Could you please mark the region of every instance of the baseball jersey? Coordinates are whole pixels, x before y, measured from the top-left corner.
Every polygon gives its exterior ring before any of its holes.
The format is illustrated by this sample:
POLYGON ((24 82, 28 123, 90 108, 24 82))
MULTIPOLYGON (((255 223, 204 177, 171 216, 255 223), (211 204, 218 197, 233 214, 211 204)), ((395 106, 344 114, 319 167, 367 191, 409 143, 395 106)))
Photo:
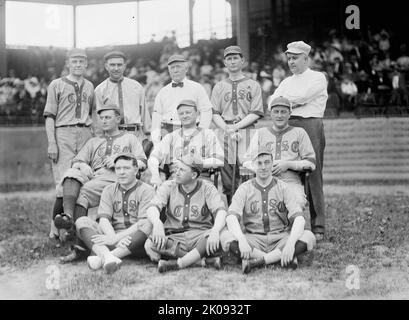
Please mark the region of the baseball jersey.
MULTIPOLYGON (((185 78, 181 83, 183 83, 183 87, 172 87, 172 83, 170 83, 161 89, 156 97, 153 112, 159 114, 162 122, 177 125, 181 125, 177 112, 177 105, 183 100, 192 100, 196 103, 199 114, 212 109, 212 105, 204 88, 197 82, 185 78)), ((156 124, 156 128, 160 128, 160 124, 156 124)))
POLYGON ((156 195, 153 187, 141 181, 137 180, 136 184, 128 190, 123 189, 119 183, 114 183, 105 187, 102 193, 98 210, 97 218, 107 218, 111 223, 115 231, 120 231, 128 228, 132 225, 136 223, 141 219, 147 218, 146 211, 150 204, 151 199, 156 195))
MULTIPOLYGON (((271 152, 275 161, 278 160, 294 161, 301 160, 306 160, 316 165, 316 160, 315 153, 310 139, 306 131, 303 128, 290 126, 280 132, 276 131, 271 127, 264 127, 257 130, 256 131, 251 141, 247 152, 244 157, 247 160, 252 160, 259 150, 260 149, 265 148, 271 152)), ((287 170, 278 176, 281 180, 288 182, 294 182, 301 183, 299 173, 291 170, 287 170)))
POLYGON ((219 82, 214 86, 211 97, 211 101, 213 105, 213 114, 219 114, 226 121, 240 121, 251 112, 260 116, 264 115, 260 85, 254 80, 248 78, 244 78, 233 82, 231 79, 225 79, 219 82))
POLYGON ((196 188, 188 194, 183 190, 182 185, 177 184, 174 180, 165 181, 158 189, 155 196, 151 202, 151 206, 157 207, 159 211, 166 206, 166 220, 164 224, 165 232, 180 231, 186 231, 191 229, 202 230, 212 229, 215 216, 219 210, 225 209, 224 204, 215 186, 209 182, 198 178, 196 188))
POLYGON ((303 105, 292 110, 292 116, 300 116, 306 118, 310 117, 323 118, 326 106, 328 96, 327 89, 327 81, 324 74, 321 72, 315 71, 308 68, 306 71, 301 74, 295 74, 283 80, 270 98, 270 104, 276 97, 283 96, 288 99, 294 104, 303 104, 303 105))
POLYGON ((183 128, 174 131, 166 135, 154 148, 151 155, 157 158, 161 164, 170 164, 180 157, 188 154, 205 159, 208 158, 216 158, 223 161, 223 151, 217 138, 214 132, 208 129, 196 128, 193 134, 186 138, 183 134, 183 128))
POLYGON ((255 178, 247 181, 241 184, 233 196, 231 205, 228 210, 228 215, 235 215, 238 219, 242 221, 246 232, 259 234, 278 233, 290 230, 292 223, 297 216, 302 216, 302 210, 299 204, 294 197, 293 193, 288 190, 286 183, 274 177, 268 186, 264 187, 258 184, 255 178))
POLYGON ((91 138, 73 159, 73 163, 78 162, 86 162, 95 172, 103 167, 103 161, 105 157, 110 156, 124 152, 129 152, 135 155, 137 159, 146 163, 146 157, 141 144, 137 137, 130 133, 122 132, 115 136, 107 136, 91 138))
POLYGON ((47 99, 43 114, 46 117, 50 117, 54 118, 56 127, 79 124, 84 124, 88 126, 92 124, 91 116, 94 103, 94 88, 91 82, 85 79, 84 78, 80 86, 76 82, 70 81, 66 76, 58 79, 53 80, 48 87, 47 92, 47 99))
POLYGON ((105 80, 95 88, 96 109, 97 110, 104 105, 110 103, 116 104, 120 109, 122 114, 121 115, 124 124, 143 124, 146 130, 150 130, 151 122, 150 114, 147 112, 145 104, 145 92, 141 84, 135 80, 125 77, 124 77, 116 83, 109 78, 105 80))

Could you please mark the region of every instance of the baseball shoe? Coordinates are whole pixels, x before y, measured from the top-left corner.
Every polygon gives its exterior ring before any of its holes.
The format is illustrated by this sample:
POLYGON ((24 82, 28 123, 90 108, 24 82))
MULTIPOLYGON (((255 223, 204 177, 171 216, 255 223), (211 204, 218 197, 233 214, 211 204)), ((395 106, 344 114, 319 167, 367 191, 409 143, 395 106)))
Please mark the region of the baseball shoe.
POLYGON ((314 233, 315 239, 316 237, 316 242, 319 242, 324 240, 324 234, 322 233, 316 232, 318 233, 314 233))
POLYGON ((113 273, 119 269, 122 263, 121 259, 117 258, 111 254, 106 257, 105 256, 105 260, 103 266, 104 271, 108 274, 112 274, 113 273))
POLYGON ((71 251, 68 255, 61 257, 59 261, 61 263, 59 264, 64 264, 81 260, 86 259, 89 253, 89 251, 83 248, 76 245, 74 246, 73 246, 71 251))
POLYGON ((294 257, 292 261, 286 266, 287 269, 291 269, 294 270, 298 268, 298 261, 297 257, 294 257))
POLYGON ((177 270, 179 269, 179 267, 177 263, 177 260, 166 260, 160 259, 158 265, 158 269, 159 273, 163 273, 168 271, 177 270))
POLYGON ((61 214, 57 214, 54 219, 54 223, 56 228, 59 229, 64 229, 69 230, 73 226, 73 222, 71 217, 69 215, 61 214))
POLYGON ((259 258, 257 259, 243 259, 242 262, 242 270, 243 274, 248 274, 252 269, 261 267, 265 266, 265 262, 264 258, 259 258))
POLYGON ((219 257, 206 257, 205 260, 205 266, 208 267, 212 267, 216 269, 216 270, 220 270, 222 266, 221 263, 221 258, 219 257))
POLYGON ((88 256, 87 261, 88 267, 92 270, 97 270, 101 268, 102 268, 103 264, 102 259, 98 256, 88 256))
POLYGON ((308 266, 308 267, 312 265, 313 264, 314 256, 314 252, 312 251, 307 251, 297 257, 299 264, 303 266, 308 266))

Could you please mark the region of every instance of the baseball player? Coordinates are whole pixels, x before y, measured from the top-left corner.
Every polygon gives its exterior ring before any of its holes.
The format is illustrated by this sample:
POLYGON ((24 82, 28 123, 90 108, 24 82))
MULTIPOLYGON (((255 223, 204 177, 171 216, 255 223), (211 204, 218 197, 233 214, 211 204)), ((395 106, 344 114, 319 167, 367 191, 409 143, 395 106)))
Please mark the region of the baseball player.
POLYGON ((178 118, 177 111, 177 107, 182 100, 193 100, 195 103, 200 114, 200 119, 199 126, 205 129, 209 128, 212 118, 212 105, 205 90, 201 84, 186 78, 186 74, 188 70, 188 61, 181 55, 171 55, 168 60, 168 69, 172 82, 161 89, 156 97, 152 117, 152 127, 151 138, 154 146, 168 133, 180 128, 181 124, 178 118))
MULTIPOLYGON (((151 184, 158 186, 162 183, 159 172, 159 165, 161 165, 163 171, 164 165, 170 167, 174 161, 183 156, 188 154, 202 158, 203 166, 204 169, 213 168, 223 166, 223 151, 214 132, 208 129, 202 129, 196 125, 198 114, 196 103, 192 100, 182 100, 177 107, 177 111, 182 127, 166 135, 154 148, 148 160, 148 166, 152 175, 151 184)), ((168 178, 171 172, 166 172, 168 178)))
POLYGON ((90 250, 97 255, 88 256, 87 261, 90 269, 95 270, 102 268, 108 273, 112 273, 118 269, 121 263, 121 259, 130 255, 140 256, 145 253, 144 248, 144 244, 148 236, 152 230, 152 225, 146 218, 146 210, 155 194, 153 187, 141 181, 137 180, 136 175, 138 168, 138 161, 134 154, 130 153, 122 153, 115 156, 113 160, 115 167, 115 173, 117 178, 117 182, 107 185, 103 190, 97 216, 99 223, 86 216, 80 217, 75 223, 78 234, 81 239, 90 250))
POLYGON ((243 155, 246 151, 254 130, 254 124, 258 119, 264 115, 263 110, 261 91, 260 85, 255 81, 244 76, 242 70, 245 60, 239 46, 229 46, 224 51, 224 62, 229 74, 228 78, 216 84, 212 91, 211 100, 213 104, 213 120, 218 128, 217 132, 220 142, 224 147, 224 159, 225 163, 221 170, 221 174, 223 189, 229 204, 239 179, 239 154, 243 155), (236 184, 233 186, 233 178, 236 184))
POLYGON ((55 238, 58 234, 58 230, 55 228, 53 220, 56 215, 63 213, 63 195, 61 185, 62 175, 71 167, 73 159, 79 151, 92 136, 91 130, 90 126, 92 122, 91 115, 94 102, 94 88, 91 82, 84 78, 87 66, 87 56, 84 49, 74 48, 68 52, 66 61, 69 71, 67 76, 53 80, 48 87, 47 92, 47 99, 43 114, 45 118, 45 125, 48 142, 48 156, 52 161, 52 168, 54 179, 56 186, 56 199, 54 204, 51 225, 50 237, 55 238))
POLYGON ((262 148, 269 150, 273 156, 274 160, 273 169, 273 175, 289 184, 288 187, 292 189, 298 200, 302 209, 304 209, 306 202, 306 198, 300 177, 300 172, 307 171, 313 171, 315 168, 315 154, 309 136, 303 128, 289 126, 288 122, 291 114, 291 104, 289 100, 283 97, 279 97, 270 102, 272 126, 267 128, 261 128, 256 131, 252 139, 247 154, 243 157, 250 160, 244 161, 243 166, 251 170, 255 171, 252 160, 255 154, 262 148))
POLYGON ((293 268, 297 267, 297 256, 313 248, 316 239, 310 230, 304 230, 305 220, 302 214, 302 209, 297 200, 285 182, 279 180, 272 175, 273 167, 273 157, 268 149, 260 149, 253 160, 256 168, 256 177, 241 184, 234 195, 226 219, 227 226, 230 233, 224 233, 221 239, 223 249, 227 247, 233 254, 238 255, 242 258, 242 273, 248 273, 254 268, 281 261, 281 265, 293 268), (243 234, 239 221, 243 222, 244 232, 243 234))
MULTIPOLYGON (((147 211, 147 215, 153 226, 151 238, 146 241, 145 246, 146 251, 153 261, 158 261, 158 272, 163 272, 185 268, 200 261, 204 258, 216 253, 220 246, 219 241, 220 231, 224 228, 226 213, 223 201, 214 185, 199 178, 203 167, 200 158, 185 155, 179 159, 175 171, 175 179, 164 182, 159 188, 147 211), (160 220, 160 210, 167 206, 165 223, 160 220), (171 257, 169 261, 163 260, 163 256, 171 257)), ((220 257, 214 257, 212 264, 215 268, 220 268, 220 257)), ((206 264, 211 261, 207 258, 206 264)))
POLYGON ((310 175, 308 181, 308 197, 311 219, 311 228, 319 241, 323 239, 325 231, 325 204, 324 200, 322 172, 323 166, 325 143, 324 127, 322 119, 325 111, 328 96, 327 89, 327 81, 324 74, 310 69, 308 56, 311 49, 309 45, 302 41, 288 43, 286 53, 289 67, 293 75, 283 80, 271 97, 271 100, 282 95, 291 101, 293 111, 289 121, 291 126, 304 128, 311 140, 316 157, 316 168, 310 175))
MULTIPOLYGON (((55 218, 55 224, 57 228, 69 229, 72 225, 79 217, 87 215, 87 209, 98 206, 103 189, 109 184, 115 182, 116 178, 114 170, 114 159, 117 154, 124 152, 130 152, 136 156, 138 163, 138 168, 146 168, 146 158, 140 142, 136 136, 127 132, 121 132, 118 127, 121 120, 119 107, 110 103, 101 107, 98 112, 105 135, 102 137, 95 137, 89 140, 73 160, 73 166, 64 175, 62 180, 64 197, 63 198, 64 212, 55 218)), ((77 258, 78 250, 81 250, 81 245, 77 243, 76 250, 74 250, 70 256, 65 257, 61 262, 67 262, 77 258)))

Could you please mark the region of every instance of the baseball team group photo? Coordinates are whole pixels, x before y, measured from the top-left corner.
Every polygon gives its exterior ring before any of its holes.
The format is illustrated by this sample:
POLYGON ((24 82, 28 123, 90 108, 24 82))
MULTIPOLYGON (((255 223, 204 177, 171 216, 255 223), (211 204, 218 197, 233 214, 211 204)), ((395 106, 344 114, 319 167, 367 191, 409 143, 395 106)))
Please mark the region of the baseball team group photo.
POLYGON ((0 89, 1 175, 0 193, 0 299, 135 299, 140 300, 407 299, 409 292, 409 148, 409 43, 400 30, 407 22, 382 9, 369 13, 366 3, 352 5, 340 0, 335 8, 322 5, 320 1, 226 0, 66 1, 49 1, 0 1, 0 89), (37 21, 32 30, 41 37, 27 37, 29 22, 17 17, 24 9, 31 9, 37 21), (316 21, 318 16, 336 14, 337 19, 316 21), (162 22, 152 22, 155 11, 162 22))

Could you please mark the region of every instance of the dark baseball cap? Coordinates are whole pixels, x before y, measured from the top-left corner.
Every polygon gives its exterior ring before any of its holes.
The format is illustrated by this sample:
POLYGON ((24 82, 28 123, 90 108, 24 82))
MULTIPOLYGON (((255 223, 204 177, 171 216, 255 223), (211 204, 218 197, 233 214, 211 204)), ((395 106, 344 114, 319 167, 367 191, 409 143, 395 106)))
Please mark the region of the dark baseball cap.
POLYGON ((113 110, 119 115, 121 114, 120 109, 116 104, 106 104, 97 109, 97 114, 101 114, 99 113, 105 110, 113 110))
POLYGON ((87 58, 86 51, 84 49, 78 48, 72 48, 72 49, 68 51, 67 56, 68 58, 77 57, 82 57, 87 58))
POLYGON ((280 96, 271 101, 269 105, 271 111, 274 108, 272 107, 281 106, 289 108, 290 112, 292 110, 291 103, 288 99, 282 96, 280 96))
POLYGON ((190 155, 185 155, 181 157, 177 160, 188 166, 193 170, 199 173, 201 173, 203 169, 203 163, 201 159, 197 157, 190 155))
POLYGON ((197 106, 195 102, 192 100, 183 100, 178 104, 177 109, 178 111, 179 107, 183 106, 187 106, 195 108, 197 111, 197 106))
POLYGON ((120 51, 111 51, 107 53, 104 56, 105 63, 108 59, 115 58, 124 58, 122 59, 126 60, 126 57, 124 53, 120 51))
POLYGON ((168 60, 167 65, 169 65, 175 62, 187 62, 186 58, 182 55, 178 54, 173 54, 175 55, 170 56, 168 60))
POLYGON ((124 152, 117 154, 114 158, 114 162, 115 164, 117 160, 121 158, 123 158, 127 160, 137 160, 136 156, 133 154, 129 152, 124 152))
POLYGON ((241 48, 238 46, 228 46, 230 47, 226 47, 224 51, 224 59, 227 55, 232 54, 240 54, 242 57, 243 55, 241 48))

